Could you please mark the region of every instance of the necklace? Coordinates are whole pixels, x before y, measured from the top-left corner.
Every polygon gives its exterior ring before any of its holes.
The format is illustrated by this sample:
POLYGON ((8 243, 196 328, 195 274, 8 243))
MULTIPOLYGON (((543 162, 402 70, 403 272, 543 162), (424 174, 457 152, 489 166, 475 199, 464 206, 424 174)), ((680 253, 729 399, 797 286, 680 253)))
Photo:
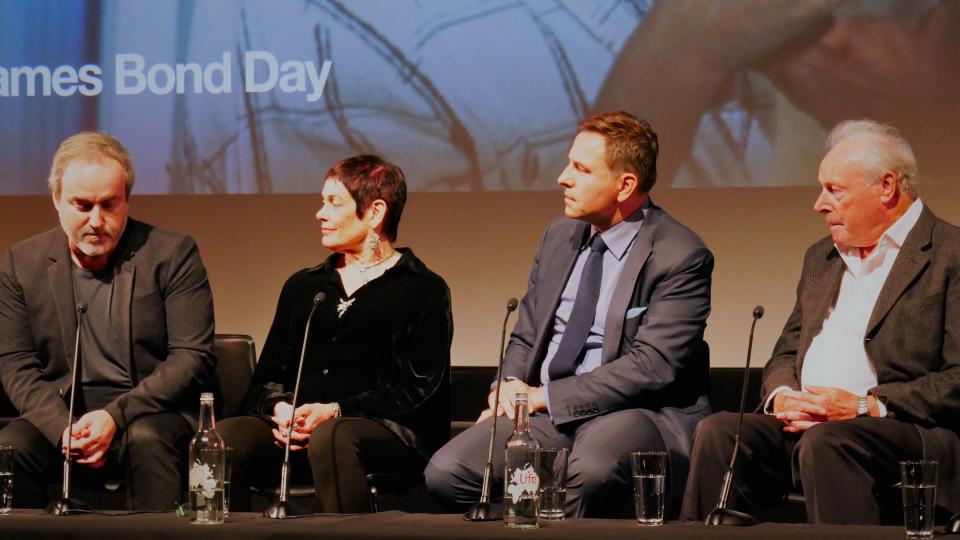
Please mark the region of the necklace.
MULTIPOLYGON (((348 266, 356 267, 365 286, 370 281, 366 274, 367 270, 377 267, 389 261, 399 255, 399 252, 394 251, 392 254, 379 260, 369 265, 365 265, 358 259, 348 263, 348 266)), ((345 298, 341 298, 337 306, 338 318, 342 318, 346 312, 355 302, 357 298, 352 298, 348 300, 345 298)))
POLYGON ((367 275, 367 271, 377 267, 395 258, 399 253, 395 251, 392 254, 368 265, 364 265, 358 258, 353 261, 348 263, 349 266, 356 267, 360 274, 363 284, 367 284, 370 280, 367 275))

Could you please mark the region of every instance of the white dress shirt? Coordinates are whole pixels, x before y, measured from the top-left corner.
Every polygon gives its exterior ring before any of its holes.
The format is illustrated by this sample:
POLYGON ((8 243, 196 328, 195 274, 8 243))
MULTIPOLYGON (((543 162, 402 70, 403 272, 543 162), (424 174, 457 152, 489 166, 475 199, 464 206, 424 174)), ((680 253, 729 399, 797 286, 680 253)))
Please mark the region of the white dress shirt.
MULTIPOLYGON (((876 371, 866 353, 864 342, 868 323, 877 299, 905 239, 918 220, 922 210, 922 203, 918 198, 903 215, 881 235, 876 246, 866 258, 861 259, 859 248, 842 249, 836 246, 846 266, 834 305, 829 309, 821 330, 813 339, 804 357, 801 372, 801 389, 805 390, 812 386, 840 388, 859 396, 866 396, 869 390, 878 384, 876 371)), ((789 387, 779 387, 770 394, 765 407, 769 413, 774 396, 789 387)), ((881 416, 886 416, 886 407, 878 401, 881 416)))

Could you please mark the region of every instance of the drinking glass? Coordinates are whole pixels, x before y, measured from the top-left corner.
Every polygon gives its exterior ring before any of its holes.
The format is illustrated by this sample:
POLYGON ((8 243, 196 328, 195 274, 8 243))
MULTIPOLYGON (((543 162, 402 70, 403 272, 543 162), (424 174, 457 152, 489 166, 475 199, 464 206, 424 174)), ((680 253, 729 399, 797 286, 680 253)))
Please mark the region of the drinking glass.
POLYGON ((540 497, 539 516, 540 520, 563 520, 565 503, 567 473, 568 449, 564 448, 552 448, 539 450, 539 493, 540 497))
POLYGON ((908 538, 932 538, 933 534, 938 462, 934 461, 900 461, 901 483, 905 530, 908 538))
POLYGON ((631 453, 631 459, 637 520, 640 525, 662 525, 664 518, 665 481, 666 471, 666 453, 661 451, 642 451, 631 453))

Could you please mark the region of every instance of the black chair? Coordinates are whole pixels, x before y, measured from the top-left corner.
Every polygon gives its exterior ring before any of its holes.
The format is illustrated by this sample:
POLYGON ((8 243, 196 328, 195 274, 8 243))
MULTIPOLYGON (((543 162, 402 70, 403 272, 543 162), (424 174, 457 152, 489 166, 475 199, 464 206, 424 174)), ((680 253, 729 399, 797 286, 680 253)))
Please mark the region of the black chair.
POLYGON ((222 397, 222 412, 224 418, 236 415, 251 380, 256 362, 256 347, 252 336, 239 334, 215 334, 214 353, 218 360, 216 370, 216 378, 222 397))
MULTIPOLYGON (((218 385, 222 398, 222 411, 224 419, 238 415, 241 411, 239 410, 253 375, 256 363, 256 347, 252 336, 240 334, 216 334, 214 350, 218 360, 216 372, 218 385)), ((261 504, 254 504, 255 509, 262 510, 268 504, 279 497, 279 487, 271 488, 261 488, 251 487, 251 491, 254 496, 254 501, 261 504)), ((290 498, 305 499, 315 494, 312 485, 293 485, 290 489, 290 498)), ((305 513, 311 510, 299 507, 295 504, 295 510, 305 513)))

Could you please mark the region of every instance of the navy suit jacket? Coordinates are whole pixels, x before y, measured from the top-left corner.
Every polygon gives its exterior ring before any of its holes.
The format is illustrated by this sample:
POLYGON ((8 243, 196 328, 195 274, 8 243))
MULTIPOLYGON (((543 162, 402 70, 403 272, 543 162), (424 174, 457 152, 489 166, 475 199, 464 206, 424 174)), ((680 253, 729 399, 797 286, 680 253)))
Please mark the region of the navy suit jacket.
MULTIPOLYGON (((648 201, 641 226, 614 291, 605 324, 601 365, 589 373, 551 381, 548 388, 553 422, 559 426, 627 408, 649 409, 670 451, 689 456, 689 445, 696 423, 710 412, 708 396, 709 352, 703 336, 709 312, 713 256, 698 236, 648 201)), ((581 249, 591 233, 589 224, 561 217, 551 224, 543 236, 504 360, 503 377, 515 377, 532 385, 539 385, 540 367, 552 333, 554 318, 562 292, 581 249)))

